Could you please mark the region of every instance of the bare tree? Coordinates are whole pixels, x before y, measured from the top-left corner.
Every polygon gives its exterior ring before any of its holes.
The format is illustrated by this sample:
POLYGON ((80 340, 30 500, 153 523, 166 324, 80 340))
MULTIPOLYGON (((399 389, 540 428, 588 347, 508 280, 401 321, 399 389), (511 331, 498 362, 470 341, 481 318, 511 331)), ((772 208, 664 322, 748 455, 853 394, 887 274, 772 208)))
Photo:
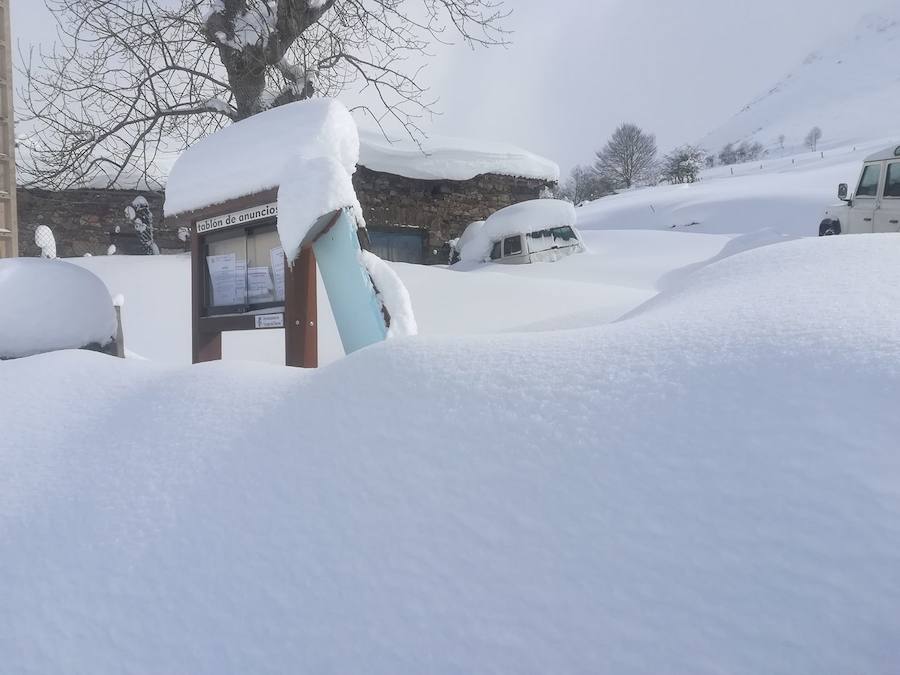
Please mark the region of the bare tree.
POLYGON ((334 95, 354 87, 370 91, 373 104, 360 106, 381 125, 390 117, 403 124, 412 138, 422 138, 416 121, 433 107, 413 62, 424 59, 429 45, 456 35, 471 46, 504 44, 506 35, 500 23, 508 14, 499 0, 44 0, 57 22, 58 41, 51 51, 23 54, 24 72, 19 119, 28 137, 22 147, 22 172, 29 182, 59 189, 88 181, 114 183, 125 173, 152 179, 159 152, 177 152, 215 129, 278 105, 319 95, 334 95))
POLYGON ((822 139, 823 133, 820 127, 816 126, 810 130, 805 139, 805 144, 810 150, 814 152, 817 150, 818 142, 822 139))
POLYGON ((655 171, 657 148, 654 135, 645 133, 637 125, 626 123, 618 127, 602 150, 596 152, 595 170, 611 184, 620 187, 629 188, 639 183, 651 180, 655 171))
POLYGON ((568 178, 560 187, 558 191, 559 196, 576 204, 597 199, 613 192, 615 187, 611 185, 590 166, 577 165, 571 171, 568 178))

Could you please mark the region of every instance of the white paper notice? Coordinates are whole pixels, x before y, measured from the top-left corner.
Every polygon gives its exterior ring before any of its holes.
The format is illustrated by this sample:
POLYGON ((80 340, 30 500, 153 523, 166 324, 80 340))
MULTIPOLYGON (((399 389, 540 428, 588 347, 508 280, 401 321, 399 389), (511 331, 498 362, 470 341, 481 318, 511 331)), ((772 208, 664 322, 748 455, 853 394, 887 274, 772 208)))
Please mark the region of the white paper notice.
POLYGON ((284 254, 281 246, 270 249, 271 266, 274 274, 275 284, 275 291, 276 301, 284 301, 285 297, 285 283, 284 254))
POLYGON ((236 277, 235 273, 236 261, 236 254, 231 254, 207 256, 207 264, 212 290, 212 306, 225 306, 237 304, 236 291, 236 277))
POLYGON ((244 258, 236 261, 235 268, 235 285, 236 289, 235 294, 236 304, 246 304, 247 300, 247 262, 244 258))
POLYGON ((254 300, 262 298, 271 294, 273 286, 268 266, 262 267, 250 267, 247 272, 247 288, 249 297, 254 300))

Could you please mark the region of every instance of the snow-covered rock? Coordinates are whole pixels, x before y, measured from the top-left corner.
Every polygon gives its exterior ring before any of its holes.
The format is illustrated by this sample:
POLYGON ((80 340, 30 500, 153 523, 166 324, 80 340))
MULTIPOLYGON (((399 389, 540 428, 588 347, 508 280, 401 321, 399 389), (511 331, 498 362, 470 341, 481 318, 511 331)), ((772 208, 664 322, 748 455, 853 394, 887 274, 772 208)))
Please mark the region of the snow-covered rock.
MULTIPOLYGON (((388 341, 314 373, 228 362, 189 368, 65 353, 0 364, 0 378, 12 392, 0 411, 0 654, 10 672, 167 672, 568 673, 891 674, 900 659, 900 464, 898 460, 900 364, 900 236, 873 235, 797 240, 747 251, 698 269, 632 316, 611 325, 565 331, 388 341)), ((576 256, 557 265, 510 270, 510 277, 581 272, 592 256, 576 256)), ((713 242, 708 235, 636 232, 626 239, 713 242)), ((483 276, 433 271, 466 283, 483 276)))
POLYGON ((110 295, 101 280, 89 271, 64 261, 39 258, 0 259, 0 358, 14 358, 56 350, 78 348, 92 344, 105 345, 115 337, 116 319, 110 295))

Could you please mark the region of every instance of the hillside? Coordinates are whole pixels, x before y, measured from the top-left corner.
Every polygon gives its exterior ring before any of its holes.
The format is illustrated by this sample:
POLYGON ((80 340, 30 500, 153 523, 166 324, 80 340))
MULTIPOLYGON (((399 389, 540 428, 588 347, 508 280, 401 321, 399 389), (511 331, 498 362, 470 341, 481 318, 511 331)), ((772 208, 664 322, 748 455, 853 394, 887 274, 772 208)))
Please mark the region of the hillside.
POLYGON ((760 142, 773 154, 782 153, 777 138, 783 133, 787 153, 795 152, 803 146, 803 139, 813 126, 821 127, 824 133, 821 148, 852 144, 877 137, 900 135, 900 73, 894 66, 900 57, 900 10, 888 10, 875 15, 867 15, 843 36, 823 41, 822 47, 812 53, 789 74, 767 91, 757 97, 726 123, 703 138, 699 144, 715 152, 727 143, 751 140, 760 142))

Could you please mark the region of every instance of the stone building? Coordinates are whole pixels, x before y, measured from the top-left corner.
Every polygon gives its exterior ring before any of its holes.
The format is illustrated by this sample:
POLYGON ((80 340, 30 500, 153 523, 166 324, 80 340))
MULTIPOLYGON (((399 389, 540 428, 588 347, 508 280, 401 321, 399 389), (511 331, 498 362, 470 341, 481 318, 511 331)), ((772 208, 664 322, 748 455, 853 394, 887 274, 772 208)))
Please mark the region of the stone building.
MULTIPOLYGON (((431 137, 422 147, 407 143, 389 143, 379 136, 362 132, 360 162, 353 180, 365 217, 373 250, 384 260, 423 263, 447 262, 449 240, 459 236, 468 224, 506 206, 537 197, 558 179, 559 168, 552 162, 510 145, 431 137)), ((153 213, 156 242, 163 254, 186 250, 175 229, 167 226, 163 213, 164 192, 117 189, 83 189, 54 191, 18 188, 18 202, 20 255, 39 255, 33 232, 38 225, 48 225, 55 232, 58 256, 104 255, 112 242, 120 253, 137 253, 137 237, 124 215, 125 208, 141 195, 147 200, 153 213)))

